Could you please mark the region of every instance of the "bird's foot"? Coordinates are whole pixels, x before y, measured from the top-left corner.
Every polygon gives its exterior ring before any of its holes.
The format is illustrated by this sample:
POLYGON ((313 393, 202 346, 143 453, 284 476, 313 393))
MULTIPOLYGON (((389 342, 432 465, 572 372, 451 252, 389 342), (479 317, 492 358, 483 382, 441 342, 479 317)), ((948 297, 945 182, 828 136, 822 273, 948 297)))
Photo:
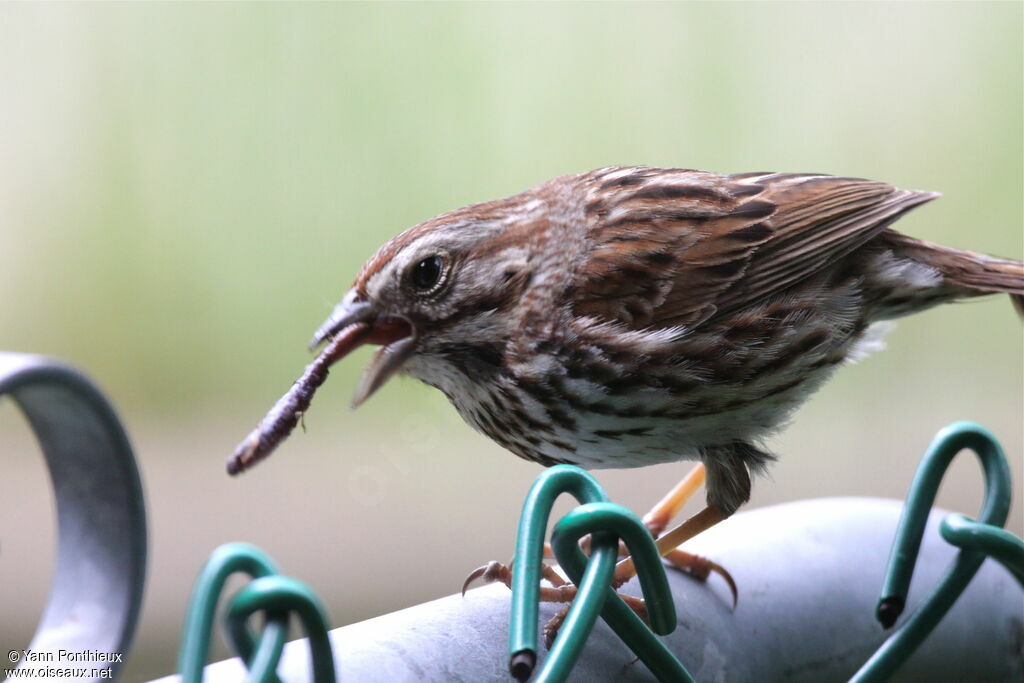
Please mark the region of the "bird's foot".
MULTIPOLYGON (((576 586, 568 582, 549 565, 541 563, 542 578, 551 585, 540 587, 540 598, 541 602, 562 603, 571 603, 576 594, 576 586)), ((464 582, 462 589, 463 596, 474 582, 480 581, 482 585, 499 582, 511 590, 512 584, 512 568, 496 561, 490 561, 485 565, 478 568, 469 574, 464 582)))
POLYGON ((712 573, 719 574, 728 586, 732 597, 732 606, 734 611, 738 603, 738 589, 735 581, 729 572, 722 566, 705 557, 677 549, 662 556, 672 565, 699 581, 706 582, 712 573))
MULTIPOLYGON (((671 565, 699 581, 706 582, 712 573, 718 574, 726 583, 732 596, 733 610, 738 604, 738 589, 735 581, 727 569, 706 557, 687 552, 677 548, 662 555, 671 565)), ((581 539, 580 545, 588 555, 590 550, 590 535, 581 539)), ((656 540, 664 530, 664 524, 659 528, 654 528, 648 523, 649 529, 656 540)), ((629 553, 624 543, 619 542, 619 557, 628 557, 629 553)), ((549 547, 545 546, 545 557, 550 557, 549 547)))
MULTIPOLYGON (((550 585, 540 585, 539 597, 541 602, 564 604, 542 628, 546 648, 550 648, 566 616, 577 593, 577 587, 566 580, 550 565, 541 563, 542 579, 550 585)), ((737 601, 737 590, 735 582, 727 570, 709 559, 677 549, 664 556, 671 564, 699 581, 706 581, 712 572, 717 573, 727 582, 732 595, 734 609, 737 601)), ((512 585, 512 567, 492 560, 470 573, 463 584, 462 591, 463 596, 473 583, 480 581, 483 585, 500 582, 510 589, 512 585)), ((641 598, 617 592, 618 596, 645 622, 649 624, 646 602, 641 598)), ((589 535, 580 541, 585 551, 589 551, 589 535)), ((626 580, 613 580, 612 587, 618 589, 626 580)), ((628 554, 624 545, 620 544, 620 557, 628 554)), ((550 558, 550 548, 545 545, 545 556, 550 558)))
MULTIPOLYGON (((550 585, 540 587, 540 602, 563 603, 563 607, 542 627, 545 647, 550 649, 577 593, 577 587, 567 581, 548 564, 541 563, 542 578, 550 585)), ((465 581, 462 590, 463 596, 474 582, 481 581, 484 585, 499 582, 511 590, 512 582, 512 568, 496 561, 491 561, 471 572, 465 581)), ((645 601, 634 596, 617 593, 623 600, 645 623, 649 623, 645 601)), ((612 586, 617 589, 623 582, 613 582, 612 586)))

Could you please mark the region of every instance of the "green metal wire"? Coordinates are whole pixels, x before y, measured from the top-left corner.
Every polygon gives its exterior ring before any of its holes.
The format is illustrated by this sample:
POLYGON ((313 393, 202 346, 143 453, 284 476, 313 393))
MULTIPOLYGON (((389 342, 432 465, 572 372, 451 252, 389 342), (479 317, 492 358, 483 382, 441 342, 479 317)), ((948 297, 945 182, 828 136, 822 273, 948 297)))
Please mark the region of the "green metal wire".
POLYGON ((272 648, 263 644, 270 639, 261 638, 259 648, 248 624, 249 619, 255 612, 265 612, 268 618, 283 618, 286 624, 290 612, 297 615, 307 633, 311 654, 312 678, 317 683, 335 683, 334 659, 328 632, 329 628, 323 608, 313 591, 305 584, 293 578, 281 576, 268 576, 254 580, 240 590, 232 599, 226 617, 227 630, 235 650, 243 660, 249 662, 250 679, 261 680, 273 673, 280 658, 281 647, 272 648))
POLYGON ((940 533, 947 542, 961 548, 980 552, 1002 563, 1024 588, 1024 541, 1004 529, 976 522, 960 514, 950 514, 945 517, 940 525, 940 533))
POLYGON ((273 561, 257 548, 242 542, 222 545, 214 551, 196 580, 184 625, 178 664, 183 683, 201 683, 219 598, 229 577, 236 572, 245 573, 254 579, 231 598, 226 618, 228 635, 236 651, 249 669, 249 681, 253 683, 280 683, 276 670, 287 634, 290 614, 297 613, 309 637, 314 680, 318 683, 335 683, 333 655, 327 633, 327 621, 318 600, 308 586, 293 579, 277 575, 277 569, 273 561), (265 622, 257 638, 248 627, 248 620, 257 610, 265 613, 265 622))
MULTIPOLYGON (((541 571, 545 532, 554 502, 561 493, 570 493, 582 503, 556 524, 551 541, 557 560, 579 589, 558 635, 535 680, 542 683, 566 681, 599 615, 661 681, 693 682, 692 676, 654 634, 666 635, 676 628, 675 607, 655 543, 639 518, 627 509, 611 503, 595 479, 577 467, 562 465, 547 469, 538 477, 525 500, 519 526, 513 574, 509 649, 511 674, 522 681, 529 677, 536 662, 541 571), (633 556, 652 627, 648 627, 611 588, 621 538, 633 556), (590 558, 581 551, 578 541, 589 533, 592 538, 590 558)), ((988 555, 1002 563, 1024 587, 1024 542, 1001 528, 1008 514, 1011 491, 1009 467, 999 445, 987 430, 971 422, 953 423, 936 435, 916 473, 897 531, 877 613, 884 625, 891 625, 903 609, 926 524, 939 485, 953 457, 966 448, 977 453, 985 475, 985 495, 979 522, 960 515, 947 515, 939 529, 944 539, 961 549, 950 568, 929 597, 850 680, 854 683, 883 681, 891 677, 944 617, 988 555)), ((282 652, 290 614, 296 612, 309 637, 313 678, 318 683, 335 683, 334 662, 323 609, 308 585, 280 575, 271 560, 251 545, 235 543, 216 549, 196 581, 184 627, 178 666, 184 683, 200 683, 218 600, 229 575, 241 571, 254 579, 231 598, 226 618, 229 640, 249 668, 249 681, 279 683, 275 670, 282 652), (266 615, 258 639, 248 625, 256 611, 266 615)))
POLYGON ((567 679, 577 660, 597 619, 606 603, 608 588, 612 580, 617 559, 617 543, 613 537, 602 531, 592 539, 592 561, 586 564, 573 578, 578 588, 577 594, 553 644, 535 680, 539 683, 561 682, 567 679))
POLYGON ((510 671, 520 681, 528 677, 536 660, 538 607, 544 535, 554 500, 563 492, 571 493, 584 504, 561 520, 552 539, 558 559, 578 587, 577 594, 536 681, 563 681, 568 677, 598 616, 602 616, 654 673, 662 680, 687 681, 692 680, 678 661, 610 588, 618 553, 618 538, 623 538, 635 555, 635 563, 652 621, 659 634, 670 633, 676 625, 674 606, 660 559, 649 533, 637 517, 626 509, 608 503, 606 495, 593 477, 577 467, 562 465, 548 469, 540 475, 528 494, 520 521, 514 565, 510 627, 510 671), (590 560, 579 550, 577 540, 588 533, 593 534, 590 560))
MULTIPOLYGON (((213 622, 219 597, 228 578, 238 571, 255 578, 277 574, 277 568, 271 559, 256 547, 242 543, 232 543, 220 546, 211 555, 196 581, 183 628, 182 642, 179 652, 178 667, 183 683, 201 683, 203 676, 203 670, 208 654, 213 622)), ((264 629, 261 640, 270 643, 280 642, 271 649, 278 649, 283 646, 287 630, 287 620, 281 626, 279 620, 268 620, 269 629, 264 629)), ((266 683, 280 683, 275 674, 265 679, 266 683)))
MULTIPOLYGON (((612 539, 622 539, 633 557, 651 622, 650 628, 618 597, 608 583, 604 582, 606 597, 601 615, 623 641, 661 681, 677 681, 689 683, 694 681, 679 661, 651 631, 663 635, 671 633, 677 625, 675 607, 660 557, 651 534, 638 517, 627 508, 609 503, 592 503, 577 507, 557 523, 552 536, 552 546, 559 563, 574 582, 582 578, 588 559, 579 548, 579 539, 588 534, 612 533, 612 539)), ((548 659, 557 654, 553 647, 548 659)))
MULTIPOLYGON (((663 635, 675 628, 675 611, 654 542, 640 520, 627 509, 609 503, 601 487, 586 472, 570 466, 558 466, 545 471, 532 487, 523 508, 516 548, 510 631, 510 668, 514 676, 524 681, 536 660, 537 624, 543 537, 554 500, 563 492, 570 492, 583 504, 564 517, 555 527, 552 544, 557 560, 578 588, 577 596, 537 677, 538 682, 566 680, 599 614, 661 681, 693 681, 677 659, 611 589, 618 538, 624 539, 634 558, 654 631, 663 635), (593 536, 592 553, 588 559, 579 548, 578 540, 588 533, 593 536)), ((962 549, 948 571, 922 606, 889 638, 851 680, 855 683, 886 681, 918 647, 950 609, 988 555, 999 561, 1024 585, 1024 542, 1001 528, 1008 514, 1011 494, 1010 472, 1000 445, 988 431, 974 423, 960 421, 941 430, 930 445, 915 476, 896 534, 877 614, 886 626, 891 625, 903 610, 925 527, 940 483, 954 456, 966 448, 975 451, 982 465, 985 479, 985 495, 979 523, 960 515, 947 515, 939 529, 944 539, 962 549)))
MULTIPOLYGON (((543 547, 547 524, 555 499, 563 493, 569 493, 582 503, 607 502, 608 498, 595 479, 579 468, 566 465, 559 465, 547 469, 538 476, 526 497, 519 523, 513 567, 509 644, 510 672, 516 678, 523 681, 532 672, 536 659, 538 636, 539 596, 543 547)), ((605 572, 604 543, 596 543, 593 555, 595 559, 594 572, 605 572)), ((597 592, 603 595, 604 585, 597 592)), ((594 609, 595 617, 600 608, 594 609)))
MULTIPOLYGON (((1000 445, 987 430, 973 422, 957 422, 941 430, 930 445, 915 475, 897 531, 877 610, 878 619, 886 626, 892 625, 903 610, 926 523, 940 483, 954 456, 967 447, 976 453, 982 465, 985 479, 985 495, 979 522, 988 529, 982 534, 986 539, 999 535, 991 530, 1000 529, 1007 518, 1011 496, 1011 479, 1008 465, 1000 445)), ((970 543, 959 552, 945 575, 921 607, 888 639, 850 681, 861 683, 887 680, 921 644, 952 606, 979 569, 985 558, 981 543, 970 543)))
POLYGON ((664 635, 671 633, 676 627, 675 607, 657 548, 649 531, 635 514, 625 507, 610 503, 589 503, 576 508, 559 521, 552 533, 552 546, 560 565, 568 572, 571 578, 582 574, 587 558, 578 545, 578 541, 588 534, 608 532, 624 542, 636 564, 643 594, 650 612, 652 628, 657 634, 664 635))

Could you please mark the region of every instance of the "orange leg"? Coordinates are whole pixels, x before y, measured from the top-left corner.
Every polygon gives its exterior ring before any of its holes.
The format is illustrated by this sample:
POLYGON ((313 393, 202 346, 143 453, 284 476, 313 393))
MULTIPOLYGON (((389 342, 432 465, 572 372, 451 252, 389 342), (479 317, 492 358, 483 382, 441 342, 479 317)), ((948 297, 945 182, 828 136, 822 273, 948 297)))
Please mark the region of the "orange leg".
POLYGON ((643 517, 643 521, 654 537, 658 538, 674 517, 705 481, 706 477, 705 467, 702 463, 697 465, 643 517))
MULTIPOLYGON (((675 487, 644 516, 643 521, 655 538, 659 540, 658 546, 661 553, 671 564, 701 580, 706 580, 711 572, 719 573, 727 583, 733 596, 734 606, 738 595, 735 583, 728 571, 721 566, 703 557, 686 552, 670 545, 675 539, 661 540, 663 531, 686 503, 706 480, 706 468, 701 462, 693 468, 675 487)), ((632 577, 632 564, 617 568, 617 580, 625 581, 632 577)), ((695 535, 704 529, 695 529, 691 525, 690 530, 695 535)))
MULTIPOLYGON (((679 545, 727 518, 729 516, 717 508, 709 506, 656 540, 656 545, 661 555, 666 556, 673 552, 679 545)), ((618 563, 615 575, 616 582, 624 582, 633 577, 636 573, 632 558, 626 558, 618 563)))

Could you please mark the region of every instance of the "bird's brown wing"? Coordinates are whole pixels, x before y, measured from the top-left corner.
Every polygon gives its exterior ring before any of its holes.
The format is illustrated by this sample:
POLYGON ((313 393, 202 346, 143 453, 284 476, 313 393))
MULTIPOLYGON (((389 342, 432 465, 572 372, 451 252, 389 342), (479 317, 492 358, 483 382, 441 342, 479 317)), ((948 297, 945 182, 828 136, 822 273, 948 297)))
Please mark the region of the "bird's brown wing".
POLYGON ((577 271, 572 292, 575 310, 580 314, 620 321, 634 328, 658 328, 679 325, 694 326, 711 317, 727 313, 788 288, 860 247, 908 210, 937 196, 931 193, 900 190, 881 182, 821 175, 760 173, 723 176, 703 172, 650 169, 611 169, 591 178, 588 211, 591 218, 589 252, 577 271))

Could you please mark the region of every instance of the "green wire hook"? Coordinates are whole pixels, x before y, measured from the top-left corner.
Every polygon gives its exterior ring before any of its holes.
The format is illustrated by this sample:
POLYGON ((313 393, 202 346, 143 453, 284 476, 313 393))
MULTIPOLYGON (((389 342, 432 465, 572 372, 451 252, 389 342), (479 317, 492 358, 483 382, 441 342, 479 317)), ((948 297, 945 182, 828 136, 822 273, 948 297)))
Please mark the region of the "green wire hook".
MULTIPOLYGON (((178 667, 183 683, 200 683, 203 679, 203 668, 207 659, 218 599, 228 578, 236 572, 246 573, 254 579, 276 574, 278 570, 272 560, 256 547, 243 543, 231 543, 220 546, 213 552, 201 571, 193 590, 183 628, 182 643, 179 652, 178 667)), ((282 619, 269 619, 261 635, 260 651, 282 649, 287 632, 287 618, 282 619)), ((279 683, 277 676, 271 671, 269 676, 264 679, 265 683, 279 683)))
POLYGON ((649 532, 631 512, 608 502, 607 496, 591 475, 574 466, 560 465, 548 469, 538 477, 527 496, 520 521, 514 564, 509 649, 511 674, 520 681, 529 678, 536 663, 537 631, 543 541, 553 502, 562 493, 571 493, 583 504, 558 523, 552 541, 558 559, 578 587, 574 601, 538 677, 537 681, 564 681, 568 676, 598 616, 602 616, 644 662, 663 680, 693 681, 680 663, 610 588, 618 555, 618 538, 623 538, 632 551, 636 551, 636 565, 652 621, 659 634, 670 633, 676 626, 675 611, 661 562, 649 532), (578 539, 591 532, 593 540, 589 562, 578 548, 578 539))
MULTIPOLYGON (((513 566, 509 645, 509 667, 511 675, 518 680, 526 680, 531 674, 536 663, 538 635, 539 595, 544 540, 547 522, 556 498, 563 493, 570 493, 582 503, 607 502, 607 496, 595 479, 581 469, 566 465, 559 465, 547 469, 538 476, 525 498, 519 524, 513 566)), ((605 573, 602 544, 594 543, 595 570, 605 573)))
POLYGON ((247 574, 254 579, 231 598, 226 618, 228 635, 235 650, 249 669, 249 681, 256 683, 280 683, 276 670, 288 631, 290 613, 296 612, 308 635, 312 654, 313 680, 319 683, 335 683, 335 675, 333 654, 327 632, 327 621, 320 603, 310 588, 297 580, 281 576, 272 560, 256 547, 242 543, 231 543, 219 547, 213 552, 197 578, 184 625, 178 665, 183 683, 201 683, 219 597, 229 577, 238 571, 247 574), (249 617, 258 610, 266 613, 266 620, 257 640, 247 625, 249 617))
MULTIPOLYGON (((883 626, 890 627, 902 613, 927 520, 940 483, 954 456, 966 448, 974 451, 981 462, 985 481, 985 493, 979 523, 968 521, 974 530, 984 527, 983 542, 967 540, 948 571, 924 603, 875 653, 850 681, 856 683, 886 680, 903 664, 931 632, 955 602, 986 559, 981 545, 1000 546, 1004 552, 1014 545, 993 529, 1001 530, 1009 511, 1011 496, 1011 479, 1008 465, 1000 445, 986 429, 972 422, 957 422, 941 430, 932 441, 915 475, 896 534, 876 614, 883 626)), ((961 539, 972 534, 954 518, 951 523, 952 536, 961 539)), ((1018 553, 1018 570, 1024 569, 1018 553)), ((1012 549, 1006 557, 1013 561, 1012 549)))
MULTIPOLYGON (((624 507, 609 503, 590 503, 576 508, 557 523, 552 536, 552 546, 559 563, 574 582, 584 579, 587 559, 579 547, 579 540, 587 534, 612 533, 612 539, 622 539, 633 557, 651 622, 650 628, 624 603, 607 582, 602 583, 606 594, 601 615, 623 641, 661 681, 675 681, 693 683, 693 679, 679 661, 654 634, 667 635, 677 626, 675 607, 660 556, 650 532, 633 512, 624 507)), ((557 654, 553 647, 549 659, 557 654)))
POLYGON ((940 533, 947 542, 961 548, 980 552, 997 560, 1011 573, 1024 588, 1024 541, 1004 529, 973 521, 963 515, 953 513, 946 516, 940 524, 940 533))
POLYGON ((283 643, 261 637, 258 648, 247 621, 255 612, 266 612, 268 622, 282 620, 287 626, 289 614, 295 612, 306 631, 311 652, 312 680, 318 683, 332 683, 336 681, 333 653, 328 635, 329 626, 323 609, 313 591, 304 583, 292 578, 283 576, 268 576, 252 580, 233 597, 226 616, 227 630, 235 650, 248 665, 251 680, 269 680, 279 662, 283 643))

